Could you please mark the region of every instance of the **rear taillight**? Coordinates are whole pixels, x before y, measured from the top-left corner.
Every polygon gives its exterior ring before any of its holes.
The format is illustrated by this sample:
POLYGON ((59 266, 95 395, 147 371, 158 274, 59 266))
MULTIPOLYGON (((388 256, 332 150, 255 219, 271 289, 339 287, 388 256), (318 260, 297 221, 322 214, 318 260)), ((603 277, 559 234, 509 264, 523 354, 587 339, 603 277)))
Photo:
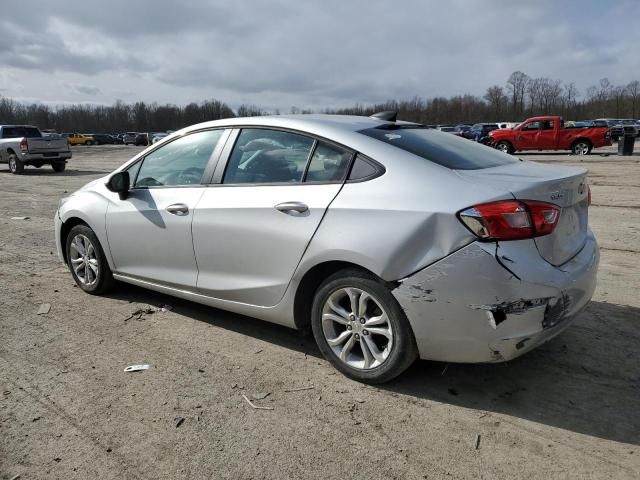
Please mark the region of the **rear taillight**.
POLYGON ((20 143, 20 149, 22 153, 24 153, 28 152, 28 143, 26 139, 27 138, 23 138, 20 143))
POLYGON ((561 209, 556 205, 544 202, 529 200, 504 200, 477 205, 459 212, 459 218, 479 239, 487 241, 524 239, 542 236, 552 233, 558 221, 561 209))

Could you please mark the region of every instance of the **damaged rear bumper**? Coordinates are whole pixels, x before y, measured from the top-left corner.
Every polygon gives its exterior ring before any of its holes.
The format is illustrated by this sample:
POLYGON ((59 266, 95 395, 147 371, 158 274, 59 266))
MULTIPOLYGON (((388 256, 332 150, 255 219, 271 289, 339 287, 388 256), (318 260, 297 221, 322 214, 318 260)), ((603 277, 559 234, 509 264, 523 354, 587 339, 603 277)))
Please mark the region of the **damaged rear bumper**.
POLYGON ((526 240, 497 243, 472 243, 444 259, 404 279, 393 293, 406 313, 415 335, 421 358, 434 360, 456 362, 496 362, 510 360, 527 352, 558 334, 568 327, 590 300, 595 289, 600 250, 590 230, 584 246, 574 258, 560 267, 552 266, 540 256, 533 241, 526 240))

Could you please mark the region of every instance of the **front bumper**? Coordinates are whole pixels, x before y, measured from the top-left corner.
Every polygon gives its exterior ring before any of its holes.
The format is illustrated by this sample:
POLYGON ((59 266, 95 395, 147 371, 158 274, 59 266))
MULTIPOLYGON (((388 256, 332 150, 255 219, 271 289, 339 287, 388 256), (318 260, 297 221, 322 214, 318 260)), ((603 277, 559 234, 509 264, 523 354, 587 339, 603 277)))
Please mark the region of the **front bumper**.
POLYGON ((414 333, 421 358, 448 362, 498 362, 516 358, 557 335, 569 326, 590 300, 595 289, 600 250, 593 235, 589 230, 585 245, 574 258, 560 267, 554 267, 541 258, 532 240, 495 243, 472 243, 444 259, 403 280, 393 293, 406 313, 414 333))

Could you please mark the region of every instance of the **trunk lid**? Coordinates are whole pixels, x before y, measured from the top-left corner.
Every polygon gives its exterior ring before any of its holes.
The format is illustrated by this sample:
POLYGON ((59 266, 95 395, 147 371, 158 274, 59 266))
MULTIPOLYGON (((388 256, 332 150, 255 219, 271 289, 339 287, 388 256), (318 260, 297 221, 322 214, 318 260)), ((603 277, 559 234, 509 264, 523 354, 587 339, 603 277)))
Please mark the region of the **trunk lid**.
POLYGON ((51 153, 63 151, 68 151, 68 145, 66 139, 62 138, 49 138, 45 137, 41 138, 37 137, 27 138, 29 153, 51 153))
POLYGON ((457 171, 460 176, 476 183, 481 183, 499 189, 506 189, 517 199, 542 201, 561 206, 561 213, 553 233, 533 239, 540 254, 545 260, 555 266, 561 265, 575 256, 583 247, 587 237, 588 219, 588 198, 587 171, 581 168, 541 164, 525 161, 486 169, 457 171))

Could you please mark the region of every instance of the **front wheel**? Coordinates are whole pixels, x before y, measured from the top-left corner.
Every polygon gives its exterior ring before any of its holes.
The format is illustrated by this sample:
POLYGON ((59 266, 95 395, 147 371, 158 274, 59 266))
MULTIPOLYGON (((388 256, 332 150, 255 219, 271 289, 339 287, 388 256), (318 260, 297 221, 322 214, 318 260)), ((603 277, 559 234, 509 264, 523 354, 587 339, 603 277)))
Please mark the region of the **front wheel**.
POLYGON ((85 292, 96 295, 105 293, 112 288, 115 282, 103 250, 94 232, 86 225, 80 224, 73 227, 68 234, 66 241, 67 263, 76 284, 85 292))
POLYGON ((588 155, 591 151, 592 147, 590 143, 586 141, 578 141, 573 145, 572 149, 572 153, 575 155, 588 155))
POLYGON ((9 169, 12 174, 22 174, 24 170, 24 163, 18 158, 16 154, 10 154, 8 159, 9 169))
POLYGON ((509 142, 505 141, 501 141, 496 144, 495 148, 498 150, 508 154, 512 154, 514 153, 514 149, 512 145, 509 142))
POLYGON ((410 366, 418 356, 416 342, 411 328, 404 312, 384 282, 364 272, 357 270, 341 270, 325 280, 317 291, 313 302, 311 319, 313 334, 321 352, 337 369, 347 376, 358 381, 374 384, 384 383, 398 376, 410 366))

